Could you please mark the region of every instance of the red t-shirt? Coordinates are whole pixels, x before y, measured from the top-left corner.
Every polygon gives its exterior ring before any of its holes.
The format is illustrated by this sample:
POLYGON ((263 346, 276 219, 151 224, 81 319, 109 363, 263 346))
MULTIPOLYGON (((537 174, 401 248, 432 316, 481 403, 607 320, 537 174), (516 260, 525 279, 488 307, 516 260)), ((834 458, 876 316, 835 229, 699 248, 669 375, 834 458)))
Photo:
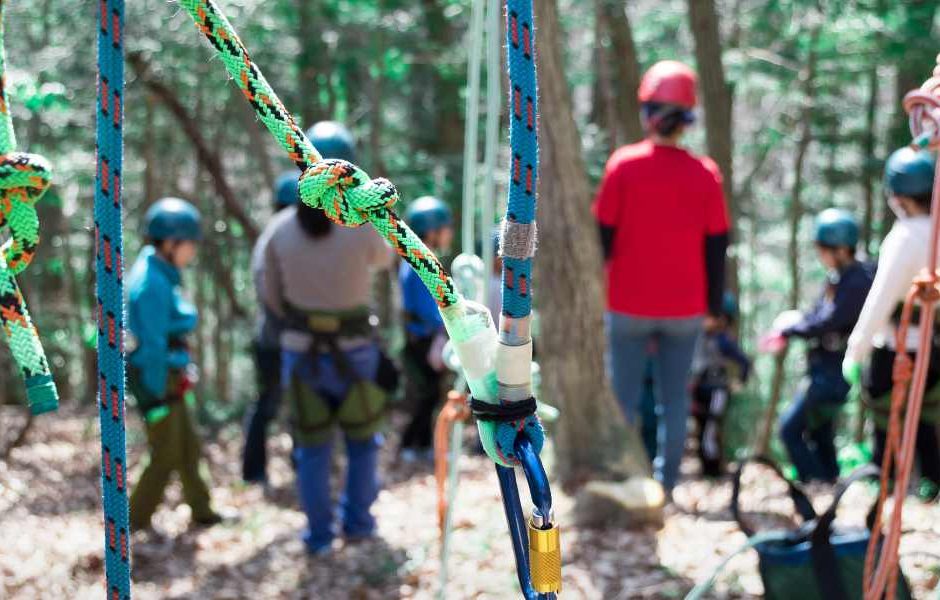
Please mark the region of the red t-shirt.
POLYGON ((727 233, 729 226, 720 170, 710 158, 696 156, 681 148, 656 145, 646 140, 617 149, 609 160, 592 209, 599 223, 616 229, 612 253, 606 265, 609 311, 638 316, 660 318, 698 316, 707 311, 707 288, 705 258, 705 236, 727 233))

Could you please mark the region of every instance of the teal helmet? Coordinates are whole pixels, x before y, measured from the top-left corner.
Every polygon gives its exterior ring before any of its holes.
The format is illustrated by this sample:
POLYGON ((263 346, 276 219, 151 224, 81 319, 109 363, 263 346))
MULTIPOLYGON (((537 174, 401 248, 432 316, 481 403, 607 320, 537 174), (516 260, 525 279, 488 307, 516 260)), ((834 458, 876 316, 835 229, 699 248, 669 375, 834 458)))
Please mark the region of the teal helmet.
POLYGON ((834 208, 830 208, 823 211, 817 215, 815 226, 815 242, 821 246, 832 247, 848 247, 853 248, 857 245, 859 238, 859 226, 854 216, 846 210, 834 208))
POLYGON ((323 157, 329 159, 340 159, 355 163, 356 158, 355 143, 352 134, 343 124, 335 121, 319 121, 306 131, 306 135, 323 157))
POLYGON ((275 190, 274 199, 276 208, 281 209, 295 204, 299 201, 298 184, 298 173, 295 171, 285 172, 279 176, 275 183, 275 190))
POLYGON ((188 201, 173 197, 166 197, 155 202, 147 211, 144 218, 146 236, 151 240, 185 240, 198 241, 202 239, 201 222, 201 215, 197 208, 188 201))
POLYGON ((739 312, 739 304, 736 296, 732 291, 727 291, 723 294, 721 309, 721 315, 725 317, 730 321, 734 321, 737 319, 739 312))
POLYGON ((897 150, 890 155, 885 166, 884 184, 891 194, 916 198, 930 195, 933 186, 935 166, 935 159, 930 152, 922 150, 915 150, 907 146, 897 150))
POLYGON ((453 221, 451 209, 441 200, 432 196, 425 196, 417 199, 408 206, 405 213, 405 219, 407 223, 420 238, 432 231, 451 225, 453 221))

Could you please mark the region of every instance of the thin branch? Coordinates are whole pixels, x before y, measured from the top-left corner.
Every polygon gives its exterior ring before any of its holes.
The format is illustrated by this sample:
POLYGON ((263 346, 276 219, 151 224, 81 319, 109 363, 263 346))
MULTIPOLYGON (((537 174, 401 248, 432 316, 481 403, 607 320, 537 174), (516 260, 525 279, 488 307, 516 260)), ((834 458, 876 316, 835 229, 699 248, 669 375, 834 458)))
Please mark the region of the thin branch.
POLYGON ((209 142, 205 139, 198 123, 178 99, 175 92, 151 73, 150 65, 140 52, 128 54, 128 62, 146 86, 167 108, 176 119, 182 130, 196 150, 197 156, 211 176, 216 190, 222 201, 227 213, 241 225, 250 242, 254 243, 259 234, 258 227, 244 209, 225 177, 223 165, 217 153, 212 151, 209 142))

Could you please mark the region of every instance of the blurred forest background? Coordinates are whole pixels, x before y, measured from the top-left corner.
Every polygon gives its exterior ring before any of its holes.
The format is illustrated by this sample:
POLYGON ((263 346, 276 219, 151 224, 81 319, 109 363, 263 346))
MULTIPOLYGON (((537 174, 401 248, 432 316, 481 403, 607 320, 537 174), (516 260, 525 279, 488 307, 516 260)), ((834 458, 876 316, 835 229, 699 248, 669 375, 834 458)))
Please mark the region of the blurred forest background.
MULTIPOLYGON (((933 35, 938 0, 826 0, 635 0, 557 1, 561 28, 538 40, 542 48, 561 48, 572 104, 592 189, 612 148, 641 136, 635 92, 640 72, 658 59, 673 58, 695 65, 702 75, 703 115, 689 139, 694 150, 712 155, 724 171, 734 219, 733 280, 742 298, 741 336, 747 349, 779 310, 808 304, 824 278, 809 241, 812 214, 832 204, 850 209, 863 220, 863 245, 873 255, 889 223, 880 183, 883 156, 909 138, 899 98, 929 75, 936 51, 933 35)), ((249 350, 256 308, 248 268, 251 245, 270 214, 272 184, 279 171, 291 168, 223 74, 185 13, 165 0, 141 0, 129 4, 126 190, 127 260, 137 254, 140 219, 149 203, 166 194, 192 198, 208 218, 210 233, 188 285, 201 312, 197 362, 203 366, 200 394, 204 420, 217 423, 234 419, 252 398, 254 385, 249 350)), ((275 88, 305 126, 329 117, 347 122, 359 139, 361 162, 372 174, 392 178, 407 201, 428 192, 440 195, 460 210, 469 0, 225 0, 225 8, 275 88)), ((22 280, 66 403, 92 404, 94 396, 94 354, 92 209, 94 165, 94 13, 82 0, 12 1, 7 9, 9 84, 20 146, 52 159, 56 186, 39 202, 43 239, 33 266, 22 280)), ((786 398, 800 371, 795 351, 786 364, 763 358, 737 423, 749 423, 776 394, 786 398)), ((390 282, 379 295, 390 331, 396 329, 390 282)), ((0 385, 0 403, 21 402, 21 385, 0 385)), ((0 380, 18 381, 7 351, 0 352, 0 380)), ((542 121, 560 118, 546 111, 542 121)))
MULTIPOLYGON (((847 207, 862 221, 864 251, 874 257, 891 223, 880 182, 884 156, 910 139, 900 98, 930 75, 939 45, 935 35, 938 0, 536 0, 542 99, 542 230, 536 303, 542 314, 541 354, 544 396, 562 409, 548 461, 561 481, 577 479, 572 467, 587 462, 613 407, 600 373, 600 278, 591 279, 600 257, 588 203, 612 149, 642 137, 635 94, 641 72, 659 59, 677 59, 695 66, 701 77, 699 120, 687 138, 693 150, 711 155, 722 168, 733 217, 732 282, 741 299, 740 337, 748 353, 779 311, 809 305, 825 281, 810 239, 814 213, 831 206, 847 207), (559 268, 562 251, 572 260, 559 268)), ((239 483, 240 417, 256 395, 251 346, 257 308, 249 271, 250 248, 271 214, 273 180, 292 167, 255 117, 183 10, 166 0, 128 2, 125 185, 127 265, 140 250, 140 221, 150 203, 169 194, 193 200, 207 218, 207 240, 184 285, 201 310, 195 358, 202 372, 198 393, 201 422, 210 427, 206 455, 219 501, 242 512, 240 525, 193 532, 174 492, 157 525, 178 539, 134 543, 135 593, 138 598, 427 598, 438 583, 433 480, 425 467, 402 467, 387 450, 382 459, 386 487, 375 506, 382 530, 371 544, 346 546, 335 559, 305 560, 286 433, 273 436, 273 498, 239 483)), ((5 4, 9 91, 20 148, 50 158, 56 183, 38 204, 43 238, 31 268, 20 278, 44 341, 63 400, 63 414, 38 419, 20 449, 8 451, 26 419, 22 386, 6 348, 0 353, 0 450, 0 489, 0 536, 10 547, 0 558, 0 584, 14 598, 100 598, 102 591, 97 434, 92 415, 96 388, 93 230, 96 3, 83 0, 18 0, 5 4)), ((391 178, 407 202, 424 194, 440 195, 460 214, 471 0, 218 0, 268 79, 305 127, 321 119, 344 120, 358 137, 360 163, 371 175, 391 178)), ((730 485, 686 477, 662 529, 564 527, 566 598, 678 598, 744 539, 727 511, 730 485)), ((512 597, 516 586, 491 463, 469 455, 462 462, 461 504, 450 597, 512 597)), ((725 436, 734 453, 771 443, 772 406, 788 401, 803 370, 801 351, 785 357, 760 357, 752 383, 733 401, 725 436)), ((939 586, 936 506, 914 505, 905 524, 905 568, 923 594, 939 586)), ((754 556, 745 554, 721 583, 721 598, 757 598, 762 592, 754 556)), ((380 314, 393 347, 401 335, 394 281, 389 273, 376 286, 380 314)), ((859 402, 848 402, 837 445, 864 460, 859 402)), ((502 212, 508 133, 501 131, 496 215, 502 212)), ((128 438, 133 464, 143 453, 143 432, 134 416, 128 438)), ((846 503, 860 523, 870 498, 846 503)), ((555 496, 564 505, 569 486, 558 485, 555 496)), ((782 491, 773 507, 790 508, 782 491)))

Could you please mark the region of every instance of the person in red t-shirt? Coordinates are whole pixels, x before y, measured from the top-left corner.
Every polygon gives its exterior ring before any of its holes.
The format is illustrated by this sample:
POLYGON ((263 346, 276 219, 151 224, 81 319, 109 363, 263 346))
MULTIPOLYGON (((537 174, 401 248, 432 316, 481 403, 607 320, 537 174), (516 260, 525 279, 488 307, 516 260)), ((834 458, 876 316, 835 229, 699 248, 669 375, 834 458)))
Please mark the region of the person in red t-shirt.
POLYGON ((689 407, 688 382, 695 345, 706 316, 720 314, 724 288, 725 261, 729 226, 720 170, 712 160, 694 155, 678 145, 686 127, 694 121, 693 109, 696 104, 696 75, 689 67, 674 61, 662 61, 652 66, 643 78, 638 92, 647 139, 616 150, 610 158, 592 209, 600 227, 606 265, 607 299, 608 364, 613 386, 627 420, 636 423, 643 385, 646 349, 650 339, 656 339, 658 348, 655 373, 659 403, 658 451, 654 461, 655 475, 669 493, 677 482, 684 445, 689 407))

